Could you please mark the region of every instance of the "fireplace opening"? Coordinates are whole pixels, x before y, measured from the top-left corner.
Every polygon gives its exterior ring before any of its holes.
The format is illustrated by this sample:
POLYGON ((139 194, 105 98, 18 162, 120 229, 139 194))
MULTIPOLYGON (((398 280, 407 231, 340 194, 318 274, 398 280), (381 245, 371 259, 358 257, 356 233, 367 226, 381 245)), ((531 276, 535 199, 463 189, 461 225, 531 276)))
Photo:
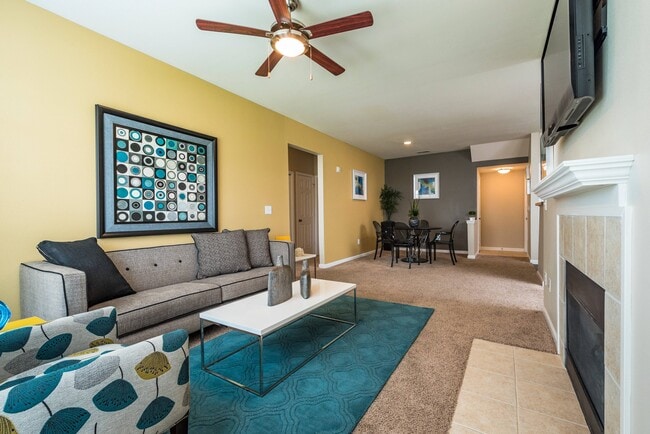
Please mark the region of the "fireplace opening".
POLYGON ((604 299, 605 290, 590 279, 571 264, 566 262, 566 307, 567 313, 566 366, 588 425, 592 433, 603 433, 604 411, 604 299))

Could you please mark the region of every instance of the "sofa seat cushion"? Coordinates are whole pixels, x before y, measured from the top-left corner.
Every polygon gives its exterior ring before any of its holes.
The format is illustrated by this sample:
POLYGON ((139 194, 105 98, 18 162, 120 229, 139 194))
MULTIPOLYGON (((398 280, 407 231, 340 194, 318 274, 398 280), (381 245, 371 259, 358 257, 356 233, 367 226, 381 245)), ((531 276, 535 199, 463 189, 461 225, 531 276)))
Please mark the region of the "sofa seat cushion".
POLYGON ((113 305, 117 311, 118 337, 192 313, 204 310, 208 307, 221 303, 222 299, 221 289, 215 284, 205 281, 191 281, 137 292, 136 294, 116 299, 91 307, 92 310, 107 305, 113 305))
POLYGON ((95 360, 101 355, 123 348, 126 345, 116 344, 105 344, 100 345, 47 362, 41 364, 9 378, 0 384, 0 391, 26 381, 30 380, 39 375, 43 374, 47 374, 60 371, 63 372, 80 369, 95 360))
POLYGON ((263 267, 252 269, 248 271, 238 273, 221 275, 199 280, 200 281, 220 286, 222 293, 222 301, 226 301, 257 292, 268 288, 268 274, 274 267, 263 267))

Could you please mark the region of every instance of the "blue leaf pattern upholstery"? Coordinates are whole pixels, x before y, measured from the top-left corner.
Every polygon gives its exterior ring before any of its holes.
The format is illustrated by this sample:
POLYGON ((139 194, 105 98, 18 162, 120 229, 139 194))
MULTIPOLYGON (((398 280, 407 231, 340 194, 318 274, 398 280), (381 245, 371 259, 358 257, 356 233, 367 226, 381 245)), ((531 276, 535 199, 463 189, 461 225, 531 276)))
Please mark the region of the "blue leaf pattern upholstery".
POLYGON ((19 433, 35 432, 52 433, 136 431, 165 432, 187 415, 189 408, 188 338, 185 330, 179 330, 128 346, 118 345, 116 337, 116 315, 114 307, 106 307, 98 310, 60 319, 38 326, 17 329, 0 334, 0 432, 9 427, 19 433))
POLYGON ((86 327, 87 330, 97 336, 104 336, 108 335, 115 326, 116 322, 116 312, 114 309, 113 312, 109 317, 102 317, 95 319, 89 323, 86 327))
POLYGON ((158 423, 167 416, 174 406, 174 402, 168 398, 163 396, 155 399, 147 406, 136 426, 139 429, 144 430, 158 423))
POLYGON ((113 412, 121 410, 127 407, 131 404, 138 398, 137 393, 130 383, 121 379, 117 379, 105 387, 93 397, 93 402, 99 410, 107 412, 113 412))
POLYGON ((90 413, 83 408, 75 407, 69 407, 59 411, 50 417, 44 426, 41 432, 46 433, 74 433, 79 432, 86 422, 90 417, 90 413))
POLYGON ((24 347, 28 340, 31 332, 31 328, 25 327, 14 330, 11 334, 9 332, 0 334, 0 354, 5 353, 14 352, 19 350, 24 347))
POLYGON ((69 346, 73 336, 69 333, 56 336, 52 338, 42 345, 35 357, 40 360, 50 360, 61 356, 69 346))
POLYGON ((9 389, 2 411, 9 413, 17 413, 24 412, 32 408, 43 401, 55 390, 61 379, 62 373, 57 372, 37 377, 29 382, 24 382, 9 389))

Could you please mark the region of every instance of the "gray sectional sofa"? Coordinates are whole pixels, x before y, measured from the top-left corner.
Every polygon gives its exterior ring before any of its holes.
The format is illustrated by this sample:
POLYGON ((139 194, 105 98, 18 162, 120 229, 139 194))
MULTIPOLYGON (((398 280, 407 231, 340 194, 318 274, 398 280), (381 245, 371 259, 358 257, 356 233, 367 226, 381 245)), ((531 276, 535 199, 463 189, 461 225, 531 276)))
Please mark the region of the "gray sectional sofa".
MULTIPOLYGON (((205 255, 203 264, 197 247, 199 239, 196 243, 106 252, 108 256, 135 293, 89 306, 86 289, 86 275, 83 271, 45 261, 24 263, 20 265, 21 309, 23 317, 36 316, 49 320, 111 305, 117 308, 118 337, 122 343, 132 343, 180 328, 186 329, 190 333, 199 330, 199 312, 220 304, 267 288, 268 274, 272 266, 253 267, 245 271, 219 274, 204 278, 201 269, 205 269, 205 255)), ((295 268, 293 243, 284 241, 269 241, 271 257, 275 263, 281 255, 285 264, 295 268)))

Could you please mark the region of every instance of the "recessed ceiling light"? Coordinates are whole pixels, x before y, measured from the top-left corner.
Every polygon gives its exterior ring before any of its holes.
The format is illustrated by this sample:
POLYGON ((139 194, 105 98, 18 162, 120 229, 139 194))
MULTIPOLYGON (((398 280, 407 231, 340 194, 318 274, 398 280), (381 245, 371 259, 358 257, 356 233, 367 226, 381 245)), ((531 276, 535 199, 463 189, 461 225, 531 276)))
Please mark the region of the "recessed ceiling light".
POLYGON ((503 175, 508 174, 511 170, 512 169, 508 167, 504 167, 497 170, 497 172, 503 175))
POLYGON ((408 146, 412 144, 412 141, 410 140, 406 140, 402 143, 407 146, 408 146))

